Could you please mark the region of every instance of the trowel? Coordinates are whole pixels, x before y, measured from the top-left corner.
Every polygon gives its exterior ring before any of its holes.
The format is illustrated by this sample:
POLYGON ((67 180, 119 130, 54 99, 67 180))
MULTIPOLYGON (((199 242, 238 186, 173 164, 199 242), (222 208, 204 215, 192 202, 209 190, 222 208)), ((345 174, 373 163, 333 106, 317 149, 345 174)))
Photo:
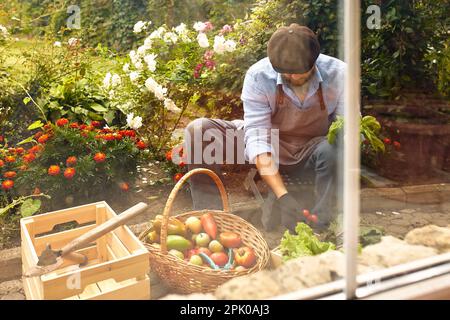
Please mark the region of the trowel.
POLYGON ((125 211, 119 215, 92 229, 81 236, 76 238, 59 250, 53 250, 51 244, 47 244, 46 247, 38 258, 37 265, 31 268, 24 273, 24 277, 33 277, 43 275, 58 269, 64 262, 64 260, 69 260, 81 266, 85 265, 88 261, 87 256, 73 251, 75 251, 92 242, 120 226, 124 224, 131 219, 144 211, 149 206, 142 202, 141 202, 125 211))

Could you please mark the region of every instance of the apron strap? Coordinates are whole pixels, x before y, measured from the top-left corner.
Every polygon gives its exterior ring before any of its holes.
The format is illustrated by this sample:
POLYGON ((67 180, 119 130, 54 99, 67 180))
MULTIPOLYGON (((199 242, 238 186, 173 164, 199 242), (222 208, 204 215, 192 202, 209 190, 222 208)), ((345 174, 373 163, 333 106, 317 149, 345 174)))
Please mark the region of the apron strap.
MULTIPOLYGON (((278 110, 279 106, 283 104, 284 102, 284 92, 282 86, 282 84, 277 84, 276 97, 276 110, 278 110)), ((321 108, 322 111, 326 109, 326 105, 324 100, 322 86, 320 82, 319 85, 318 91, 319 99, 319 100, 321 108)))
POLYGON ((319 83, 319 87, 318 91, 319 97, 321 108, 321 110, 325 110, 326 108, 326 107, 323 95, 322 87, 321 83, 319 83))
POLYGON ((284 102, 284 92, 282 86, 282 84, 278 84, 277 86, 276 95, 276 110, 278 110, 281 104, 282 105, 284 102))

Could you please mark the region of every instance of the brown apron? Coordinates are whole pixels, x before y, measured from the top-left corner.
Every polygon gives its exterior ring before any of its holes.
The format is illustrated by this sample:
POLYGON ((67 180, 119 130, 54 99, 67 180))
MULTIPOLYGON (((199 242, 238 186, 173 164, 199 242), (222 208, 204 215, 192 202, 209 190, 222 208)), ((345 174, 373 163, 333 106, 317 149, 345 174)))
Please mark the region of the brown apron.
POLYGON ((272 117, 272 129, 279 129, 279 163, 283 165, 296 165, 309 157, 317 145, 317 144, 326 139, 329 127, 329 123, 328 112, 324 101, 321 83, 316 93, 311 99, 315 99, 318 101, 313 106, 307 109, 300 109, 294 103, 284 92, 281 84, 277 84, 276 107, 275 113, 272 117))

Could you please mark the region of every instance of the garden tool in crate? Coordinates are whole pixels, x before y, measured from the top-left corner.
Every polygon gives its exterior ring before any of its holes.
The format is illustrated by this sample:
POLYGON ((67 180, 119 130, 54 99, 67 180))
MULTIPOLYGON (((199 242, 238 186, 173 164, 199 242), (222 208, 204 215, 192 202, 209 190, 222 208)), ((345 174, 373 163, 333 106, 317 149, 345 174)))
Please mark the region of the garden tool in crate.
POLYGON ((87 264, 87 257, 75 251, 105 235, 128 221, 144 211, 149 206, 146 204, 141 202, 125 211, 119 215, 98 226, 81 236, 71 241, 62 248, 58 250, 53 250, 51 244, 47 244, 46 247, 38 258, 38 262, 37 265, 24 273, 24 277, 31 277, 40 276, 58 269, 63 263, 65 259, 72 261, 81 266, 87 264))

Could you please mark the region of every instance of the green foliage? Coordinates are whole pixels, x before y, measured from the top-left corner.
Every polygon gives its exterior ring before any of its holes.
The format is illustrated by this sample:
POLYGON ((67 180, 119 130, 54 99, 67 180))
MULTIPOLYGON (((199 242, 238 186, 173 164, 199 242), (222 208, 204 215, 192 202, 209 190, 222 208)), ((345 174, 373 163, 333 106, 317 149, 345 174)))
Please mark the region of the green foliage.
MULTIPOLYGON (((372 116, 365 116, 361 117, 360 124, 360 131, 362 138, 361 144, 365 141, 368 141, 364 144, 367 145, 376 153, 381 152, 385 152, 385 146, 380 136, 381 124, 372 116)), ((338 136, 343 133, 344 123, 344 118, 341 116, 337 116, 337 118, 331 125, 327 137, 329 143, 334 144, 338 136)))
MULTIPOLYGON (((136 133, 132 130, 104 129, 98 129, 94 126, 69 124, 63 125, 59 122, 59 127, 48 123, 34 135, 32 146, 27 149, 5 145, 0 150, 0 185, 7 180, 15 181, 12 188, 0 190, 0 195, 8 198, 8 203, 15 203, 20 195, 43 192, 52 197, 54 206, 62 205, 68 196, 78 203, 84 203, 95 199, 99 200, 122 192, 124 183, 132 187, 136 178, 136 167, 144 155, 145 145, 136 138, 136 133), (100 153, 104 154, 106 159, 102 161, 95 157, 100 153), (52 174, 50 166, 57 166, 59 172, 52 174), (9 155, 15 157, 13 162, 5 161, 9 155), (12 177, 6 177, 5 172, 12 172, 16 174, 12 177), (68 162, 69 157, 76 157, 74 162, 68 162)), ((21 205, 21 215, 30 215, 41 207, 39 201, 28 200, 21 205)))
POLYGON ((297 258, 304 256, 308 256, 317 255, 330 250, 335 250, 335 245, 330 242, 322 242, 314 235, 313 231, 309 226, 304 223, 298 223, 295 229, 296 233, 295 235, 290 234, 290 232, 286 231, 281 240, 280 247, 283 256, 283 260, 285 261, 297 258))

